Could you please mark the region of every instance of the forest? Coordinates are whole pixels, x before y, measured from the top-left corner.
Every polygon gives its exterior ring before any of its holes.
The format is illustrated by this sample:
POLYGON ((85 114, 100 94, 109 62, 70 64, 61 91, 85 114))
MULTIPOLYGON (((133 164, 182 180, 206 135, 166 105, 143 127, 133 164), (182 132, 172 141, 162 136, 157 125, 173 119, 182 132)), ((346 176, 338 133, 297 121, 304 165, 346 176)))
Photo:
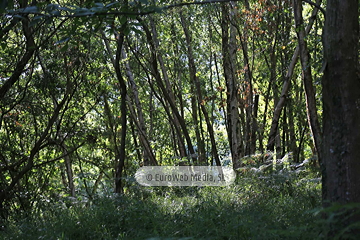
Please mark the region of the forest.
POLYGON ((96 1, 92 0, 1 0, 0 8, 0 239, 183 239, 360 239, 360 119, 359 4, 357 0, 147 0, 96 1), (143 186, 135 178, 137 171, 150 166, 219 166, 232 168, 237 176, 232 184, 224 186, 143 186))

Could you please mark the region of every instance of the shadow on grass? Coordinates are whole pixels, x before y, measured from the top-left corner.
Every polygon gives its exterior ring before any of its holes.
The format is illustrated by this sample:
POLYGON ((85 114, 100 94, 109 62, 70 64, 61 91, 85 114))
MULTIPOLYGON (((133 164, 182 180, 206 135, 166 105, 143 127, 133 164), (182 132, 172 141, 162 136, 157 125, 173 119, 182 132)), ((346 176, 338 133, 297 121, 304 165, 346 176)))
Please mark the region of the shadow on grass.
POLYGON ((70 204, 64 204, 60 202, 48 204, 44 209, 26 217, 14 217, 9 221, 7 229, 1 233, 0 237, 4 239, 122 239, 256 239, 321 239, 321 234, 313 209, 320 206, 320 193, 319 184, 292 178, 277 177, 276 175, 264 178, 246 176, 239 179, 236 185, 225 187, 167 187, 147 188, 134 185, 129 189, 130 194, 119 196, 113 195, 99 198, 85 204, 74 201, 70 204))

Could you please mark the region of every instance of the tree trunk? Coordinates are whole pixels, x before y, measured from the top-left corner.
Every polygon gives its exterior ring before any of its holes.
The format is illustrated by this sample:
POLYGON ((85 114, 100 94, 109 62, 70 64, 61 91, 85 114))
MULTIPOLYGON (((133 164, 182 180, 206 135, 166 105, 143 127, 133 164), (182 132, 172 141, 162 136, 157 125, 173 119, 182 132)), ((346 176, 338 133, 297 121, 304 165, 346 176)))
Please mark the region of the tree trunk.
MULTIPOLYGON (((165 86, 161 77, 157 61, 159 58, 156 45, 157 40, 153 37, 151 32, 147 26, 142 19, 138 17, 137 19, 141 24, 146 34, 146 37, 149 42, 151 54, 151 70, 154 77, 165 99, 169 105, 174 115, 174 121, 176 122, 175 127, 178 130, 179 130, 178 126, 180 126, 188 146, 189 156, 196 162, 197 156, 194 150, 192 143, 184 118, 180 114, 176 107, 171 88, 169 86, 165 86)), ((162 67, 163 73, 166 72, 164 66, 162 67)), ((177 131, 177 134, 180 134, 181 131, 177 131)))
POLYGON ((72 166, 72 160, 68 152, 67 147, 64 141, 64 139, 61 135, 61 137, 59 137, 60 143, 59 147, 60 146, 64 155, 65 164, 67 177, 67 187, 69 188, 69 192, 71 196, 72 197, 76 197, 76 195, 74 181, 72 166))
MULTIPOLYGON (((172 84, 170 82, 164 62, 161 52, 160 54, 156 54, 157 59, 159 63, 164 82, 165 82, 166 95, 168 95, 169 102, 168 103, 173 111, 172 117, 175 123, 175 126, 180 126, 182 120, 184 116, 183 114, 176 114, 174 111, 173 107, 171 107, 172 102, 175 108, 175 106, 176 101, 175 100, 175 95, 172 88, 172 84), (180 117, 178 116, 176 115, 180 115, 180 117)), ((150 16, 149 17, 150 20, 151 34, 153 45, 153 49, 154 51, 158 51, 160 44, 158 37, 157 29, 156 28, 154 19, 150 16)), ((186 151, 186 149, 183 135, 178 133, 177 135, 179 150, 180 148, 180 157, 185 157, 187 156, 186 151)), ((183 131, 184 136, 186 133, 184 132, 183 131)), ((188 141, 190 139, 186 139, 188 143, 188 141)), ((190 154, 194 155, 194 152, 190 154)), ((178 111, 177 108, 176 111, 178 111)), ((156 79, 159 80, 161 79, 156 79)))
MULTIPOLYGON (((279 97, 278 94, 279 90, 276 83, 277 82, 276 71, 277 66, 276 53, 275 49, 277 40, 276 35, 273 41, 274 41, 274 43, 271 49, 270 58, 269 68, 270 72, 270 85, 271 83, 270 89, 272 88, 274 104, 274 106, 277 106, 281 99, 281 97, 279 101, 279 97)), ((270 129, 269 139, 267 147, 267 150, 274 151, 275 145, 278 146, 279 138, 279 124, 281 112, 281 110, 279 113, 275 107, 274 116, 273 120, 274 119, 276 115, 277 120, 276 124, 276 128, 273 128, 273 125, 271 125, 271 131, 270 129), (275 114, 279 114, 278 116, 275 114)), ((283 90, 284 90, 285 84, 284 82, 283 90)))
POLYGON ((270 97, 272 81, 268 81, 268 85, 267 89, 266 94, 264 97, 265 105, 264 110, 263 117, 259 130, 259 151, 262 153, 264 153, 264 144, 263 142, 265 129, 266 123, 267 122, 269 105, 271 99, 270 97))
POLYGON ((306 103, 308 118, 309 125, 313 136, 314 145, 319 159, 321 159, 321 151, 317 151, 320 149, 322 140, 322 135, 319 121, 318 117, 317 110, 315 95, 315 91, 313 85, 313 80, 312 78, 310 56, 305 39, 306 36, 303 24, 302 9, 302 0, 294 0, 294 9, 295 23, 298 40, 303 77, 306 99, 306 103))
MULTIPOLYGON (((243 64, 244 77, 244 81, 243 85, 244 87, 243 91, 244 97, 243 95, 245 106, 245 116, 246 114, 244 127, 245 129, 244 133, 245 139, 245 150, 244 155, 250 155, 256 153, 252 149, 252 145, 254 141, 256 135, 254 134, 253 127, 256 120, 253 114, 253 89, 251 68, 249 59, 248 46, 248 35, 249 29, 248 22, 244 21, 243 33, 242 34, 239 27, 237 27, 243 55, 244 66, 243 64)), ((245 10, 250 11, 249 0, 244 0, 245 10)))
POLYGON ((224 75, 226 83, 227 89, 227 128, 228 136, 234 169, 240 168, 241 164, 240 160, 244 153, 243 146, 243 142, 241 134, 241 128, 239 110, 239 105, 238 92, 239 88, 237 79, 236 78, 236 53, 237 49, 235 39, 235 31, 234 27, 230 24, 231 20, 230 17, 229 8, 227 4, 222 4, 222 48, 223 59, 224 75))
MULTIPOLYGON (((139 98, 138 89, 136 84, 134 78, 130 65, 128 61, 125 62, 126 73, 133 98, 131 99, 135 102, 136 110, 138 111, 131 111, 135 114, 133 114, 134 118, 133 119, 137 128, 139 132, 139 136, 140 142, 144 150, 143 151, 143 158, 144 164, 145 166, 150 165, 158 165, 154 155, 150 144, 148 140, 146 128, 141 103, 139 98)), ((125 59, 127 58, 126 54, 124 50, 122 50, 122 58, 125 59)))
MULTIPOLYGON (((282 110, 285 104, 290 86, 291 80, 294 70, 295 66, 297 62, 300 51, 300 49, 298 45, 295 50, 288 68, 284 81, 280 98, 276 105, 273 116, 267 147, 268 150, 274 150, 275 138, 277 131, 282 110)), ((318 10, 317 8, 314 8, 313 12, 312 10, 312 15, 306 28, 305 32, 306 36, 310 31, 315 21, 318 10)), ((317 0, 317 1, 318 6, 321 2, 321 0, 317 0)))
MULTIPOLYGON (((324 75, 322 79, 323 95, 323 137, 322 154, 323 176, 323 200, 325 207, 331 202, 337 202, 343 204, 355 202, 360 203, 360 130, 360 95, 359 48, 359 22, 358 1, 354 0, 327 0, 326 18, 323 37, 324 51, 324 75)), ((360 221, 360 215, 357 213, 351 221, 360 221)))
POLYGON ((121 117, 120 121, 121 125, 120 141, 119 154, 115 157, 118 161, 118 165, 116 166, 115 181, 115 193, 123 193, 123 189, 122 178, 125 162, 126 150, 125 152, 126 142, 127 118, 127 108, 126 104, 127 90, 126 84, 124 79, 120 68, 121 54, 123 46, 124 38, 125 37, 123 32, 126 26, 126 22, 121 28, 122 28, 119 34, 116 34, 117 46, 115 62, 114 66, 116 75, 119 83, 120 89, 120 96, 121 100, 120 104, 120 111, 121 117))
MULTIPOLYGON (((192 82, 193 83, 190 83, 195 85, 196 92, 193 94, 197 96, 197 105, 196 107, 200 106, 200 108, 204 116, 209 134, 210 139, 212 148, 212 154, 215 160, 217 166, 221 166, 220 158, 219 158, 216 145, 214 133, 212 124, 211 124, 208 113, 205 106, 205 103, 202 103, 203 98, 199 79, 196 75, 196 70, 195 61, 193 56, 193 52, 191 44, 191 38, 190 31, 189 31, 187 23, 181 12, 180 11, 181 20, 185 36, 188 49, 188 56, 190 72, 190 78, 192 82)), ((202 165, 206 164, 205 154, 205 150, 203 149, 200 151, 204 153, 204 158, 199 158, 199 163, 202 165)), ((202 138, 200 144, 204 145, 203 139, 202 138)))
POLYGON ((258 120, 257 122, 258 114, 259 100, 259 96, 257 93, 254 97, 253 115, 252 129, 252 133, 251 144, 250 153, 253 154, 256 152, 256 134, 258 130, 258 120))
POLYGON ((287 109, 288 113, 289 131, 290 150, 291 151, 293 156, 293 160, 295 163, 299 163, 298 151, 296 134, 295 133, 295 127, 294 114, 293 99, 291 98, 289 99, 288 100, 288 105, 287 109))

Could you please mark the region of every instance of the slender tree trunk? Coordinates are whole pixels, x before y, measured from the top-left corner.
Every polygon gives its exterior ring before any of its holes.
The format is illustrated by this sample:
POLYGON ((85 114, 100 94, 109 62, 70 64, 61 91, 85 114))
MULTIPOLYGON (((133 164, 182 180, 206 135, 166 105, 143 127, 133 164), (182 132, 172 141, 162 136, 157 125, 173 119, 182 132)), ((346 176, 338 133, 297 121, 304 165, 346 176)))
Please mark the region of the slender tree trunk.
MULTIPOLYGON (((323 34, 324 54, 324 73, 322 81, 323 93, 323 143, 322 147, 323 187, 323 201, 325 206, 332 202, 336 202, 341 204, 352 203, 360 203, 360 130, 360 81, 359 50, 359 22, 358 1, 354 0, 328 0, 327 2, 325 26, 323 34)), ((356 221, 360 221, 360 215, 358 211, 348 222, 343 219, 342 223, 348 225, 356 221)), ((360 231, 353 232, 353 236, 360 236, 360 231)), ((334 233, 340 229, 334 229, 334 233)))
MULTIPOLYGON (((57 144, 59 148, 59 150, 63 152, 64 158, 66 176, 62 172, 62 180, 65 188, 67 188, 71 197, 75 197, 75 190, 73 174, 72 165, 72 160, 68 154, 67 146, 66 146, 64 137, 62 132, 58 131, 56 135, 60 136, 59 137, 59 141, 57 144)), ((66 73, 67 82, 71 82, 71 77, 69 73, 68 68, 67 58, 65 56, 64 58, 64 66, 66 73)), ((55 110, 58 106, 57 100, 55 96, 51 96, 55 110)), ((56 126, 60 126, 61 124, 61 119, 59 118, 57 119, 56 120, 56 126)), ((42 65, 42 69, 44 72, 48 72, 46 68, 42 65)), ((70 85, 69 83, 68 86, 70 85)))
POLYGON ((69 192, 71 196, 72 197, 76 197, 76 195, 74 181, 72 166, 72 160, 69 154, 68 153, 67 147, 62 137, 59 138, 60 142, 60 146, 65 157, 64 156, 66 170, 67 178, 67 187, 69 188, 69 192))
POLYGON ((223 59, 224 75, 226 83, 227 89, 227 128, 228 136, 234 169, 240 168, 241 164, 240 160, 244 153, 243 146, 243 142, 241 134, 241 128, 239 110, 239 105, 238 92, 239 88, 237 79, 236 78, 236 52, 237 50, 234 31, 236 31, 230 24, 231 20, 230 18, 229 7, 227 4, 223 4, 222 7, 222 49, 223 59))
MULTIPOLYGON (((290 87, 291 80, 298 58, 300 51, 300 49, 298 45, 295 50, 288 68, 284 81, 279 101, 278 101, 274 110, 273 118, 272 120, 267 147, 268 150, 274 150, 275 138, 278 129, 279 121, 283 107, 284 107, 290 87)), ((312 15, 306 28, 305 32, 306 36, 310 31, 315 21, 318 10, 317 8, 314 8, 313 12, 312 10, 312 15)), ((317 0, 317 4, 321 4, 321 0, 317 0)))
POLYGON ((127 105, 126 101, 127 95, 127 89, 125 80, 123 77, 120 66, 120 62, 122 58, 121 54, 123 47, 124 37, 124 30, 126 26, 126 22, 121 28, 122 28, 119 34, 116 34, 117 44, 116 56, 114 65, 115 71, 120 88, 120 96, 121 100, 120 105, 120 112, 121 116, 120 121, 121 126, 119 154, 115 157, 118 161, 118 165, 116 166, 115 181, 115 193, 123 193, 123 182, 122 184, 123 171, 125 163, 126 151, 125 152, 126 144, 127 122, 127 105))
POLYGON ((217 57, 215 53, 214 54, 214 61, 216 72, 216 74, 218 82, 218 89, 220 93, 220 102, 219 111, 223 111, 222 112, 224 116, 224 121, 226 126, 228 126, 228 123, 227 116, 225 108, 226 104, 225 103, 227 100, 224 96, 223 92, 225 92, 225 89, 220 85, 222 85, 220 79, 220 73, 217 61, 217 57))
POLYGON ((107 112, 109 121, 110 127, 113 133, 113 138, 115 151, 115 193, 123 193, 123 188, 122 179, 123 171, 125 164, 126 151, 125 150, 126 145, 127 117, 127 109, 126 105, 127 97, 127 89, 125 80, 121 71, 120 64, 122 59, 123 45, 125 36, 123 32, 126 27, 127 23, 124 23, 121 28, 119 33, 115 32, 116 46, 115 60, 114 58, 108 42, 106 38, 104 33, 102 33, 104 42, 110 58, 114 67, 117 80, 118 80, 120 88, 120 116, 121 114, 120 123, 121 127, 120 140, 120 145, 118 148, 117 140, 117 136, 115 128, 115 124, 112 119, 110 108, 108 104, 106 95, 104 96, 105 104, 105 111, 107 112))
MULTIPOLYGON (((143 157, 144 165, 158 165, 158 164, 154 155, 147 137, 145 124, 141 104, 138 95, 137 85, 136 84, 128 61, 126 61, 125 64, 126 75, 129 81, 129 85, 132 91, 133 99, 129 99, 129 96, 126 92, 126 100, 129 104, 129 109, 133 120, 139 132, 139 137, 141 144, 144 149, 143 153, 143 157), (134 100, 137 112, 131 104, 132 100, 134 100)), ((106 38, 103 32, 103 37, 105 44, 108 53, 115 68, 119 63, 115 62, 117 61, 112 57, 113 55, 109 43, 106 38)), ((122 47, 120 55, 121 53, 120 59, 126 59, 126 53, 122 47)), ((120 156, 120 151, 115 151, 116 156, 120 156)), ((120 78, 117 72, 116 72, 118 79, 120 78)), ((127 93, 127 91, 125 85, 125 89, 127 93)), ((151 132, 152 127, 149 131, 151 132)), ((120 162, 116 164, 121 164, 120 162)), ((150 99, 150 103, 152 102, 150 99)), ((114 141, 116 142, 116 138, 114 141)), ((117 67, 120 68, 120 66, 117 67)), ((152 111, 149 112, 152 113, 152 111)))
MULTIPOLYGON (((218 155, 213 128, 209 118, 209 117, 205 104, 207 103, 202 103, 203 97, 199 79, 196 75, 196 69, 191 42, 191 36, 188 27, 187 22, 181 12, 180 14, 181 20, 183 28, 185 35, 186 41, 188 48, 188 54, 190 73, 190 78, 192 82, 191 84, 195 85, 196 90, 197 91, 193 94, 197 96, 197 106, 200 106, 200 108, 206 121, 207 129, 208 130, 212 148, 212 154, 215 160, 217 166, 221 166, 221 164, 220 159, 218 155)), ((202 164, 206 164, 205 157, 205 155, 203 159, 199 159, 199 163, 202 164)), ((200 143, 204 145, 203 138, 200 143)), ((205 150, 203 149, 202 148, 203 154, 205 154, 205 150)))
MULTIPOLYGON (((167 94, 171 103, 169 101, 170 108, 174 108, 170 106, 172 103, 175 108, 176 99, 172 88, 172 84, 170 82, 163 58, 161 53, 157 54, 156 53, 157 60, 159 63, 163 79, 165 83, 166 94, 167 94)), ((150 15, 149 20, 150 18, 150 22, 152 41, 154 44, 154 50, 158 51, 159 47, 160 47, 160 43, 158 39, 158 35, 155 23, 153 18, 150 15)), ((187 156, 184 142, 184 138, 182 134, 178 135, 177 134, 178 143, 180 151, 180 157, 185 157, 187 156)), ((173 112, 173 118, 176 126, 180 126, 181 125, 180 121, 182 121, 182 120, 178 118, 177 114, 173 112)), ((179 114, 181 118, 183 118, 183 114, 179 114)), ((178 111, 177 108, 176 111, 178 111)), ((185 134, 185 132, 182 133, 185 134)))
POLYGON ((265 128, 268 116, 268 111, 270 99, 271 87, 272 83, 273 82, 269 81, 265 97, 265 104, 263 118, 261 125, 259 129, 259 151, 262 153, 264 153, 264 145, 263 141, 264 137, 265 128))
MULTIPOLYGON (((170 124, 171 122, 170 127, 172 131, 172 135, 174 140, 176 141, 176 136, 178 136, 182 135, 181 128, 181 126, 177 125, 173 117, 173 115, 168 107, 168 106, 163 98, 157 94, 155 90, 153 85, 154 83, 148 79, 149 85, 151 89, 151 91, 158 100, 163 107, 168 117, 170 124)), ((174 147, 176 147, 176 145, 178 144, 174 143, 174 147)), ((186 155, 187 154, 183 155, 186 156, 186 155)), ((159 163, 161 162, 160 160, 159 163)), ((174 152, 176 152, 175 150, 174 152)))
MULTIPOLYGON (((170 89, 164 85, 158 66, 157 59, 158 61, 158 55, 156 44, 151 32, 145 24, 142 19, 138 17, 137 19, 141 24, 144 30, 151 49, 151 70, 154 77, 165 99, 169 105, 174 115, 174 121, 178 121, 175 127, 180 126, 187 144, 189 155, 196 163, 197 156, 194 150, 192 143, 185 121, 181 116, 175 104, 174 99, 171 95, 173 95, 170 87, 170 89)), ((163 69, 163 72, 166 72, 165 69, 163 69)), ((181 132, 176 132, 179 134, 181 132)))
POLYGON ((198 89, 198 83, 199 79, 196 75, 196 69, 191 42, 191 35, 190 35, 187 23, 181 11, 180 12, 180 18, 184 33, 187 47, 187 53, 189 69, 190 88, 192 93, 191 99, 192 113, 194 124, 195 135, 197 140, 198 160, 198 164, 205 164, 205 156, 204 141, 201 137, 200 130, 199 115, 202 113, 198 112, 198 106, 201 101, 199 94, 201 94, 200 89, 198 89))
POLYGON ((256 139, 256 134, 258 131, 258 124, 257 120, 258 116, 259 96, 257 93, 254 98, 253 114, 252 129, 252 136, 251 141, 250 154, 254 154, 256 151, 256 143, 257 137, 256 139))
POLYGON ((287 107, 286 104, 283 113, 282 126, 283 124, 282 139, 282 147, 281 156, 285 156, 285 155, 289 149, 288 148, 288 129, 288 124, 287 111, 287 107))
MULTIPOLYGON (((149 162, 149 160, 146 155, 146 151, 144 149, 143 154, 141 154, 140 149, 140 147, 138 143, 137 136, 135 129, 135 125, 136 117, 132 104, 128 104, 128 106, 130 114, 129 122, 130 120, 130 127, 132 135, 134 145, 137 157, 138 157, 138 161, 140 166, 145 165, 150 165, 149 162), (146 158, 146 162, 145 160, 146 158)), ((140 128, 139 126, 136 128, 140 128)), ((129 97, 128 100, 130 100, 129 97)))
MULTIPOLYGON (((139 136, 140 142, 144 150, 143 151, 143 158, 144 164, 145 166, 150 165, 158 165, 147 137, 147 133, 142 108, 139 97, 137 85, 135 82, 130 65, 128 61, 125 62, 126 73, 131 91, 132 95, 132 99, 135 103, 136 109, 136 113, 133 109, 133 113, 134 118, 133 119, 137 128, 139 132, 139 136)), ((122 54, 122 58, 125 59, 127 58, 125 51, 123 49, 122 54)), ((128 101, 129 103, 132 101, 128 101)))
MULTIPOLYGON (((196 139, 197 145, 197 156, 198 154, 197 164, 205 162, 205 151, 203 147, 204 146, 203 141, 200 134, 200 127, 199 118, 201 113, 199 112, 198 111, 198 104, 196 91, 194 86, 194 82, 192 71, 190 71, 190 79, 193 83, 190 83, 190 91, 192 92, 191 101, 191 112, 193 120, 193 128, 195 132, 196 139)), ((191 65, 190 68, 192 68, 191 65)))
POLYGON ((312 77, 311 68, 310 56, 305 39, 305 35, 306 36, 303 24, 302 9, 302 0, 294 0, 294 10, 295 22, 296 30, 298 38, 298 43, 300 51, 300 56, 302 68, 304 86, 305 90, 308 119, 309 124, 313 137, 314 145, 320 161, 321 157, 321 153, 320 149, 322 140, 322 135, 319 121, 318 117, 317 110, 315 95, 315 91, 313 85, 313 81, 312 77))
MULTIPOLYGON (((279 102, 278 89, 276 82, 276 69, 277 65, 275 47, 276 49, 276 44, 277 40, 275 36, 273 47, 272 45, 270 56, 270 80, 271 84, 270 88, 272 88, 273 98, 274 102, 274 106, 277 106, 278 102, 279 102)), ((270 129, 269 140, 267 147, 267 150, 274 151, 275 145, 278 140, 276 140, 279 136, 279 128, 278 128, 281 112, 279 112, 280 115, 278 116, 275 131, 271 131, 270 129)), ((275 108, 274 115, 275 117, 276 110, 275 108)))
POLYGON ((296 163, 300 162, 299 161, 298 155, 297 140, 295 132, 294 109, 293 111, 293 99, 291 98, 289 99, 288 100, 288 107, 287 107, 289 123, 289 132, 290 150, 293 155, 293 161, 296 163))
MULTIPOLYGON (((248 25, 246 20, 244 26, 243 35, 237 27, 240 40, 243 56, 244 63, 243 67, 244 75, 244 88, 245 112, 246 116, 245 121, 245 150, 244 155, 250 155, 256 153, 252 151, 252 145, 255 139, 256 143, 255 133, 253 129, 254 124, 256 121, 253 114, 253 88, 251 68, 249 59, 248 46, 248 25)), ((244 2, 246 10, 250 11, 249 1, 245 0, 244 2)))

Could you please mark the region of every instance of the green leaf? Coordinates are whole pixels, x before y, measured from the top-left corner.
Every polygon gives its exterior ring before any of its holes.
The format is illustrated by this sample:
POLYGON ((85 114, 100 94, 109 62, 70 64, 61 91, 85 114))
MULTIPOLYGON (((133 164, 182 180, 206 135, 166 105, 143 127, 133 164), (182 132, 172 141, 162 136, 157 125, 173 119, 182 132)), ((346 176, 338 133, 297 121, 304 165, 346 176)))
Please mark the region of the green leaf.
POLYGON ((38 11, 38 10, 37 6, 29 6, 31 7, 27 7, 21 12, 26 13, 37 13, 38 11))
POLYGON ((163 12, 163 8, 161 7, 153 6, 152 6, 145 8, 145 11, 148 12, 152 12, 161 13, 163 12))
POLYGON ((126 16, 120 16, 119 19, 121 25, 123 25, 126 21, 127 23, 127 19, 128 20, 126 16))
POLYGON ((45 12, 52 14, 53 11, 58 10, 60 6, 57 4, 48 4, 45 9, 45 12))
POLYGON ((132 27, 131 30, 136 33, 142 35, 143 33, 144 32, 134 27, 132 27))
POLYGON ((61 14, 59 10, 55 10, 51 12, 51 15, 56 16, 61 16, 61 14))
POLYGON ((68 49, 69 45, 67 44, 66 44, 59 50, 62 52, 66 52, 68 49))
POLYGON ((44 16, 36 16, 31 20, 30 25, 31 27, 36 25, 38 23, 42 21, 43 17, 44 16))
POLYGON ((26 18, 20 15, 17 14, 12 16, 15 18, 26 19, 26 18))
POLYGON ((90 10, 91 9, 84 8, 79 8, 75 10, 74 16, 89 16, 94 14, 95 13, 90 10))
POLYGON ((94 5, 99 8, 103 8, 104 7, 103 3, 95 3, 94 5))
POLYGON ((89 9, 91 12, 98 12, 104 10, 101 8, 97 7, 93 7, 89 9))
POLYGON ((60 40, 54 43, 56 44, 53 45, 58 45, 62 43, 66 42, 71 39, 69 38, 71 37, 65 37, 60 40))
POLYGON ((59 7, 58 9, 63 11, 67 11, 72 12, 73 10, 67 7, 59 7))
POLYGON ((114 3, 110 3, 105 6, 107 8, 109 8, 115 6, 119 4, 119 2, 112 2, 114 3))

